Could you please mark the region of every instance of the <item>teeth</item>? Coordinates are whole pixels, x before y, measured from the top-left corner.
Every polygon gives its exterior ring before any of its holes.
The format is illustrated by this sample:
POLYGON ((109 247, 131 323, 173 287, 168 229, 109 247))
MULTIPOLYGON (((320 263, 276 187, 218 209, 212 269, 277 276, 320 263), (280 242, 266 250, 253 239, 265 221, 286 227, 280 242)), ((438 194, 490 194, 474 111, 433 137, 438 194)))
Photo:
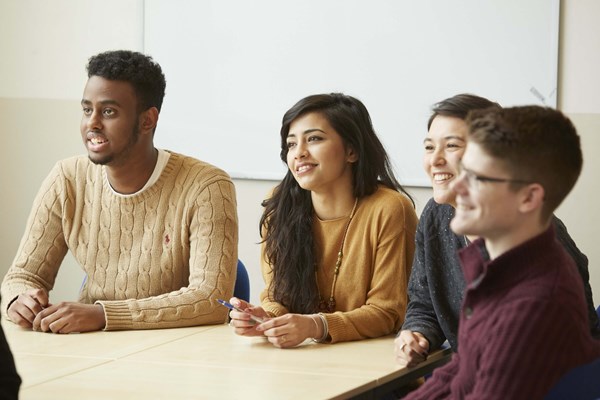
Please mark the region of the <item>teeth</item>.
POLYGON ((300 173, 303 172, 313 167, 309 165, 304 165, 300 167, 296 171, 300 173))
POLYGON ((95 145, 105 143, 106 141, 106 140, 99 138, 95 137, 90 139, 90 142, 95 145))
POLYGON ((436 182, 440 182, 448 180, 452 178, 454 176, 451 174, 447 173, 445 174, 434 174, 434 179, 436 182))

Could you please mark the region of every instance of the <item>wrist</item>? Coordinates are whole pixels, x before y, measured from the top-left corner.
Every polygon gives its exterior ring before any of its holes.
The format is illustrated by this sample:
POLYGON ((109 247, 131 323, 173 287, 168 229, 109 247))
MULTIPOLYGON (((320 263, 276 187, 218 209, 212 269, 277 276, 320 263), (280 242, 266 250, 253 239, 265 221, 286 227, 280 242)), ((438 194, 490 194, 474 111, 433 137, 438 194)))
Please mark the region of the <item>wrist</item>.
POLYGON ((97 323, 98 330, 105 330, 106 326, 106 315, 104 307, 101 303, 96 303, 92 306, 96 307, 97 323))

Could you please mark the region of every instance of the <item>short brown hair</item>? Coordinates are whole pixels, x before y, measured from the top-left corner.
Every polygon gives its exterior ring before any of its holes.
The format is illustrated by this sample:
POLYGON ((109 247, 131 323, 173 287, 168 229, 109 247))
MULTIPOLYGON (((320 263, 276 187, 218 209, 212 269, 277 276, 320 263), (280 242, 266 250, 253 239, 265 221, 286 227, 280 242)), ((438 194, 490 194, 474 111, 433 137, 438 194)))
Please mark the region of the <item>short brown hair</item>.
POLYGON ((485 152, 502 161, 503 165, 514 179, 538 183, 544 188, 545 194, 542 210, 542 218, 547 219, 561 203, 576 183, 582 168, 582 154, 579 136, 571 121, 561 112, 551 108, 538 106, 521 106, 500 109, 494 108, 472 111, 466 121, 469 128, 468 140, 479 144, 485 152))

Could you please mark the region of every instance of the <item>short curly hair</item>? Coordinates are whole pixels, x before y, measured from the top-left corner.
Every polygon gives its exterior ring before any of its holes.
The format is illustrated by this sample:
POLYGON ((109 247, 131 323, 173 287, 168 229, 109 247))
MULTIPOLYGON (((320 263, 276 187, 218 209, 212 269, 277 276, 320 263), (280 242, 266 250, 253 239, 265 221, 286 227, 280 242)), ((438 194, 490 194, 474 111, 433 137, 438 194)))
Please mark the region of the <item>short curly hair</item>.
POLYGON ((97 76, 110 80, 116 80, 129 82, 133 87, 139 102, 138 107, 140 111, 146 110, 151 107, 155 107, 160 111, 165 93, 166 83, 165 77, 159 64, 157 63, 149 56, 138 52, 126 50, 105 51, 90 58, 86 67, 88 77, 97 76))

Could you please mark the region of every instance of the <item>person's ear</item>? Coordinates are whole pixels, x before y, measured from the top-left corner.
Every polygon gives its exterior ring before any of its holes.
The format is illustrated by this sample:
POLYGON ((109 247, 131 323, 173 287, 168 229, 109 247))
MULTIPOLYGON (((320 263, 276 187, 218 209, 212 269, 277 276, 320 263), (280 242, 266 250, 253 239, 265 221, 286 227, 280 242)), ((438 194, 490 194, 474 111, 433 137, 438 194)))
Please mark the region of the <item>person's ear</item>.
POLYGON ((357 160, 358 162, 358 155, 352 146, 348 146, 346 150, 346 161, 349 163, 355 163, 357 160))
POLYGON ((146 132, 152 133, 157 125, 159 113, 157 107, 150 107, 150 108, 142 112, 140 116, 141 119, 140 123, 141 131, 146 132))
POLYGON ((523 190, 522 188, 522 195, 519 210, 524 213, 533 211, 537 209, 542 209, 544 201, 545 193, 543 186, 537 183, 528 184, 523 190))

